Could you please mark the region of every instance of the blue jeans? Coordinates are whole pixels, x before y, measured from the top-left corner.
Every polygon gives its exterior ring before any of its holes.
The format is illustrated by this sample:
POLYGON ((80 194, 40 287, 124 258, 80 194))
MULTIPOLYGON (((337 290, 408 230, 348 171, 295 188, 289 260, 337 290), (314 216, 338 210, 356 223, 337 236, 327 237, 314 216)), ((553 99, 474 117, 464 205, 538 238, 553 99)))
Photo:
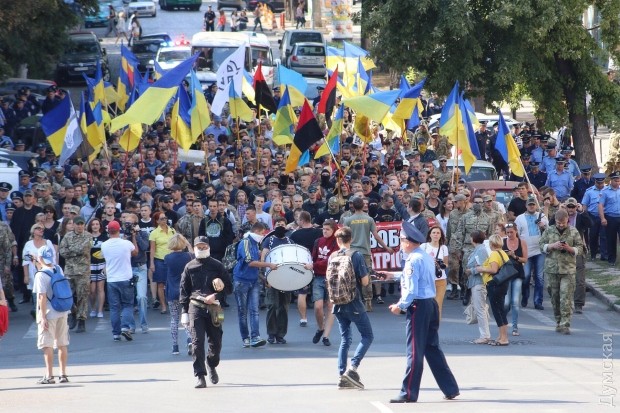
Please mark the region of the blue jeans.
POLYGON ((366 312, 353 312, 341 311, 334 314, 338 322, 341 335, 341 341, 338 354, 338 367, 340 376, 347 370, 347 363, 348 351, 352 342, 351 323, 355 324, 361 336, 361 340, 356 349, 353 357, 351 361, 352 366, 358 367, 369 348, 374 338, 369 318, 366 312))
POLYGON ((528 259, 524 266, 525 279, 523 280, 522 287, 522 298, 521 302, 524 307, 526 306, 530 295, 530 281, 533 271, 534 275, 534 305, 542 305, 543 301, 544 279, 544 269, 545 255, 542 253, 537 255, 528 258, 528 259))
MULTIPOLYGON (((140 324, 142 328, 148 328, 147 315, 147 306, 148 302, 147 295, 147 283, 148 279, 147 274, 147 268, 146 264, 136 267, 132 267, 133 276, 139 276, 138 281, 136 287, 136 299, 138 307, 140 324)), ((131 328, 135 330, 135 321, 133 317, 131 319, 131 328)))
POLYGON ((113 335, 116 336, 120 335, 121 331, 125 331, 130 330, 130 326, 133 319, 133 288, 130 284, 129 280, 125 281, 111 282, 107 282, 107 289, 110 317, 113 335))
POLYGON ((507 293, 505 297, 504 304, 504 308, 507 315, 512 309, 512 325, 513 329, 518 328, 518 321, 520 300, 522 292, 522 286, 523 280, 518 277, 510 281, 507 293))
POLYGON ((260 285, 258 280, 254 281, 255 282, 234 281, 234 292, 238 309, 238 317, 240 334, 242 339, 259 337, 259 297, 260 285), (251 333, 248 332, 248 311, 249 313, 250 329, 251 333))

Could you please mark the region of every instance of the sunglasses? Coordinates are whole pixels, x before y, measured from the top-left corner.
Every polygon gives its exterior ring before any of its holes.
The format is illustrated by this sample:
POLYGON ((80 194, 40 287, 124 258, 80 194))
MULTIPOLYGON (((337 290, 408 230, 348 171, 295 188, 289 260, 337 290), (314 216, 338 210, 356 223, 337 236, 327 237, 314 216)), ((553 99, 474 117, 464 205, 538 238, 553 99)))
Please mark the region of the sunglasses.
POLYGON ((447 163, 447 160, 441 160, 438 162, 443 163, 447 163))
POLYGON ((505 227, 506 229, 511 228, 517 227, 516 226, 516 225, 512 223, 508 223, 510 224, 506 224, 505 227))

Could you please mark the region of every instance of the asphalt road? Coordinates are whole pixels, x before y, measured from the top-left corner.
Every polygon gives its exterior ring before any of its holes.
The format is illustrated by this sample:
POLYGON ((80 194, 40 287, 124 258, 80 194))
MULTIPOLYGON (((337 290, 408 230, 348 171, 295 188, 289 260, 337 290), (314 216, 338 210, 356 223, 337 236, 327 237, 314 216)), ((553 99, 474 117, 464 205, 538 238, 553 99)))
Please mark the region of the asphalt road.
MULTIPOLYGON (((459 302, 446 301, 440 333, 441 345, 460 386, 461 396, 455 401, 445 402, 427 366, 424 374, 419 402, 423 406, 391 405, 387 402, 397 394, 404 370, 404 318, 390 315, 386 305, 376 305, 370 316, 376 338, 358 371, 367 389, 363 391, 337 389, 337 356, 339 337, 337 325, 331 334, 332 347, 310 343, 317 325, 310 312, 308 328, 299 327, 296 307, 290 307, 288 345, 268 345, 260 349, 242 348, 234 305, 226 310, 221 364, 218 368, 220 383, 203 390, 195 390, 191 359, 185 354, 172 356, 168 316, 149 309, 150 333, 135 334, 133 342, 113 342, 108 312, 102 320, 87 320, 87 334, 71 334, 68 375, 70 384, 42 386, 34 383, 44 372, 42 355, 36 348, 36 327, 28 313, 29 305, 19 305, 19 312, 11 315, 10 331, 0 342, 0 410, 13 412, 131 412, 135 411, 284 412, 403 412, 415 409, 426 412, 457 412, 470 411, 493 412, 610 412, 616 410, 600 401, 609 401, 608 395, 617 393, 619 380, 618 363, 613 363, 613 340, 620 332, 619 314, 610 311, 589 295, 584 313, 573 317, 572 336, 555 334, 550 304, 546 299, 544 311, 525 309, 520 312, 520 337, 512 337, 509 347, 494 347, 470 343, 477 337, 477 326, 467 326, 462 315, 463 307, 459 302)), ((265 311, 261 311, 261 333, 265 334, 265 311)), ((354 335, 354 347, 360 338, 356 331, 354 335)), ((490 330, 495 337, 497 329, 493 323, 490 330)), ((396 297, 387 296, 386 303, 395 301, 396 297)))

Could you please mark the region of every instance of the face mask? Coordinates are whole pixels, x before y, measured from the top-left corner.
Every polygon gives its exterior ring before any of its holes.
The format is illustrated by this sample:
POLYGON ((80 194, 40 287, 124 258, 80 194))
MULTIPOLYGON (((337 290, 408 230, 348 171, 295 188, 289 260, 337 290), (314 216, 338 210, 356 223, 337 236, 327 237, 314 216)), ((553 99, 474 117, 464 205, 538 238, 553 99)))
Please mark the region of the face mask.
POLYGON ((163 176, 159 175, 156 177, 155 184, 155 185, 158 190, 162 190, 164 188, 163 183, 163 176))
POLYGON ((472 209, 475 214, 477 214, 481 213, 482 209, 482 205, 480 204, 474 204, 472 209))
POLYGON ((182 175, 175 175, 174 178, 174 183, 178 185, 181 185, 184 179, 184 176, 182 175))
POLYGON ((197 259, 205 259, 209 257, 210 255, 210 249, 204 250, 199 250, 198 248, 194 248, 194 253, 197 259))
POLYGON ((97 198, 89 198, 89 204, 91 207, 95 207, 97 204, 97 198))
POLYGON ((286 227, 279 226, 274 229, 275 236, 279 238, 283 238, 285 236, 287 229, 286 231, 286 227))
POLYGON ((255 242, 260 243, 264 237, 261 235, 253 233, 250 233, 249 235, 255 242))

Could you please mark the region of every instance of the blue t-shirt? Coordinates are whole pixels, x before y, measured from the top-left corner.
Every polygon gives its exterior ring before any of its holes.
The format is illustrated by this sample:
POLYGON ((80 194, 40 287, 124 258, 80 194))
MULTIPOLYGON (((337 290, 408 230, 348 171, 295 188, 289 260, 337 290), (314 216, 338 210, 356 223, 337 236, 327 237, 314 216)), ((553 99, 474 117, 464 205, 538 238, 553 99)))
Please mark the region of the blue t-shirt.
MULTIPOLYGON (((361 279, 369 274, 363 255, 359 251, 355 251, 351 257, 352 264, 357 281, 357 293, 354 299, 350 303, 339 305, 333 305, 333 313, 346 312, 362 313, 366 311, 364 304, 362 300, 363 294, 362 290, 361 279)), ((343 248, 330 256, 330 258, 342 252, 343 248)))
POLYGON ((180 293, 181 276, 187 264, 193 259, 193 255, 188 252, 182 252, 176 251, 170 253, 164 257, 164 263, 166 264, 168 273, 167 274, 165 294, 166 292, 166 300, 169 302, 179 299, 180 293))
POLYGON ((237 246, 237 263, 233 270, 233 280, 239 282, 253 282, 257 281, 259 274, 259 267, 250 267, 249 263, 253 261, 260 261, 260 252, 258 243, 248 236, 242 239, 237 246))

